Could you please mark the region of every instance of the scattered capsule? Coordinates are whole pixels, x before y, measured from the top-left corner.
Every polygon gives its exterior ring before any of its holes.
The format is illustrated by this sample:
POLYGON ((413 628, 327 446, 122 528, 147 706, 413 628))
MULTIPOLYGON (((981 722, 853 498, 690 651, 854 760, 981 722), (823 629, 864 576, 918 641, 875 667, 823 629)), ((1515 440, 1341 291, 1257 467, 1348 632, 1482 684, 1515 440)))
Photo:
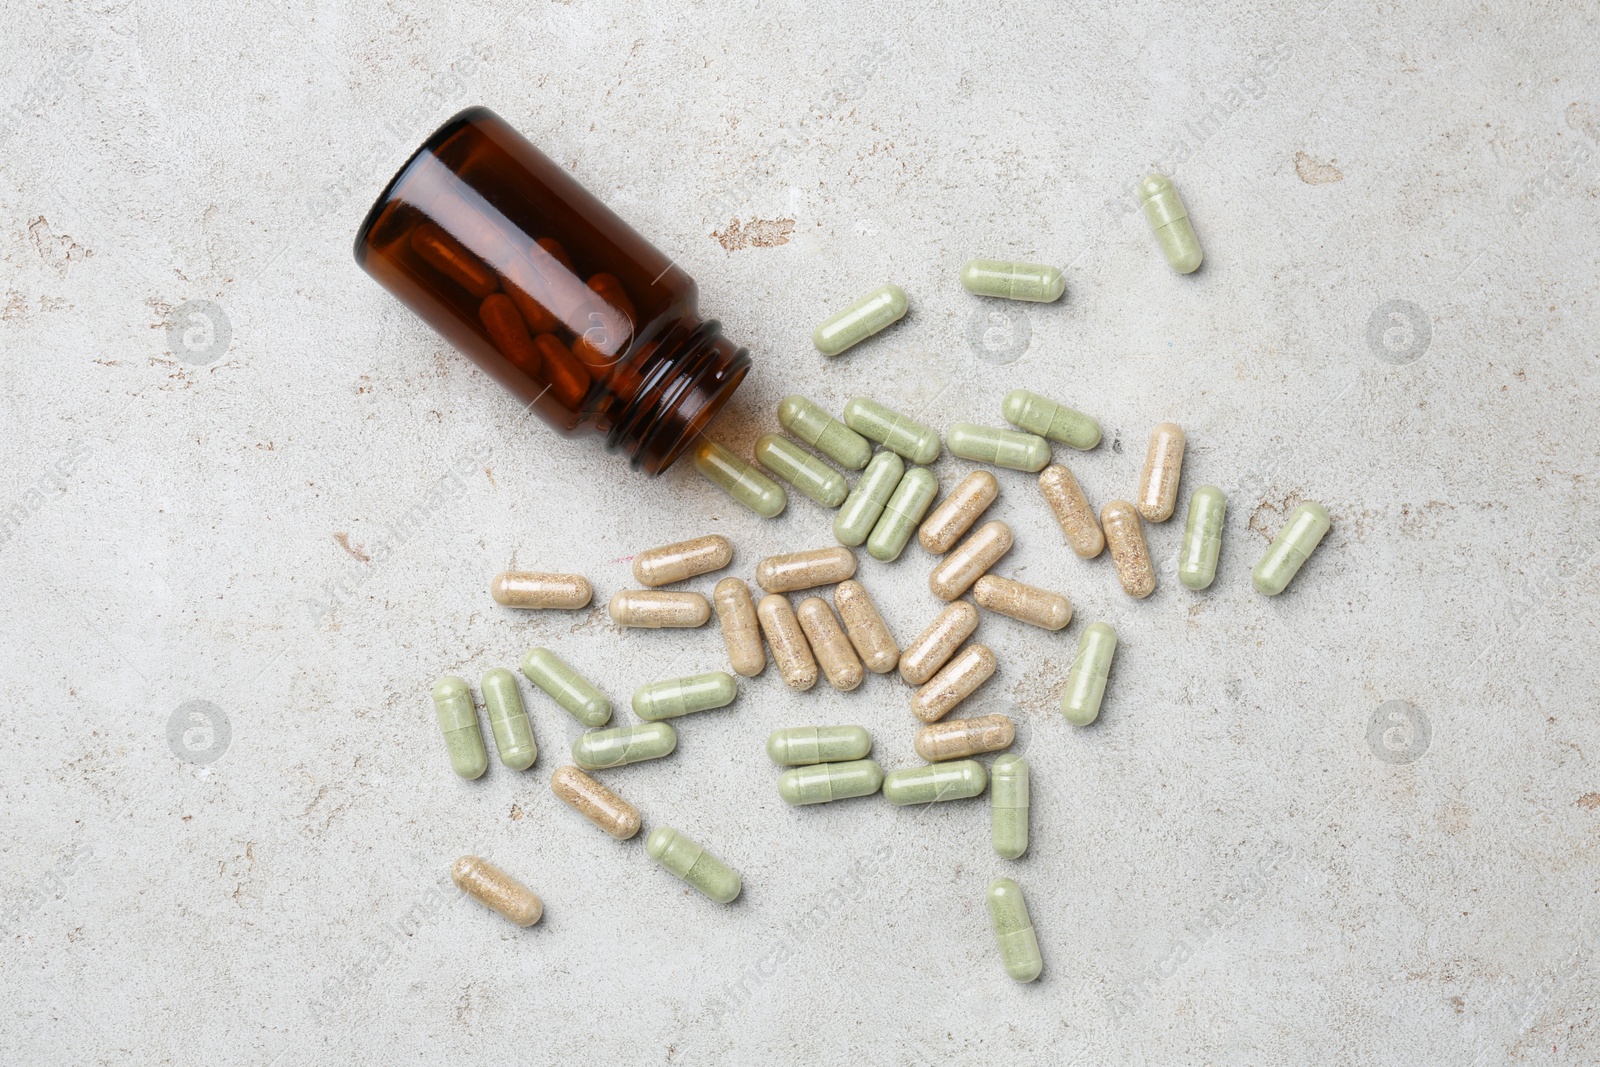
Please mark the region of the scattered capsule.
POLYGON ((1146 217, 1152 227, 1169 265, 1180 274, 1188 274, 1197 269, 1202 262, 1202 250, 1183 202, 1170 178, 1159 174, 1151 174, 1144 179, 1140 187, 1140 197, 1146 217))
POLYGON ((584 677, 548 649, 536 647, 524 655, 521 665, 523 674, 584 726, 597 727, 606 724, 611 716, 611 706, 608 698, 584 677))
POLYGON ((815 684, 818 676, 818 665, 797 618, 787 599, 779 594, 768 594, 757 604, 757 613, 762 631, 772 651, 774 661, 784 682, 789 688, 800 691, 810 690, 815 684))
POLYGON ((455 885, 474 899, 487 906, 519 927, 527 927, 536 924, 542 916, 542 900, 519 881, 485 859, 470 855, 461 857, 452 867, 451 876, 455 885))
POLYGON ((642 585, 654 587, 682 581, 727 567, 733 558, 733 546, 725 536, 712 534, 640 552, 633 561, 632 569, 635 579, 642 585))
POLYGON ((623 590, 614 594, 608 606, 609 615, 618 626, 636 628, 698 628, 710 619, 710 604, 702 594, 695 592, 648 590, 623 590))
POLYGON ((805 495, 824 507, 833 508, 839 506, 847 496, 849 488, 844 476, 781 435, 767 433, 757 440, 754 453, 757 462, 778 477, 792 485, 805 495))
POLYGON ((737 674, 746 677, 754 677, 764 670, 766 659, 755 608, 748 585, 741 579, 729 577, 718 582, 713 592, 713 599, 732 667, 737 674))
POLYGON ((961 273, 961 282, 968 291, 976 295, 1032 302, 1054 302, 1065 292, 1065 278, 1059 269, 1048 265, 981 259, 972 259, 965 264, 961 273))
POLYGON ((965 533, 998 496, 999 482, 991 472, 979 470, 968 474, 923 523, 918 534, 919 543, 928 552, 938 555, 947 552, 965 533))
POLYGON ((904 473, 905 467, 901 457, 895 453, 886 451, 875 455, 838 512, 833 524, 833 533, 841 544, 854 547, 866 542, 904 473))
POLYGON ((865 666, 874 673, 883 674, 895 669, 900 659, 899 648, 872 599, 860 582, 848 580, 835 587, 833 596, 835 609, 844 625, 849 640, 865 666))
POLYGON ((628 840, 636 835, 641 825, 640 814, 636 808, 577 767, 568 765, 556 769, 551 780, 552 793, 617 840, 628 840))
POLYGON ((870 795, 879 791, 884 779, 883 771, 875 761, 866 758, 847 762, 834 762, 794 767, 779 775, 778 793, 786 803, 796 806, 815 804, 870 795))
POLYGON ((871 736, 865 728, 852 725, 816 727, 794 727, 779 729, 770 734, 766 743, 766 751, 772 761, 781 766, 798 766, 825 763, 849 762, 863 759, 871 749, 871 736))
POLYGON ((1095 514, 1077 480, 1066 466, 1053 464, 1041 472, 1039 482, 1041 490, 1071 548, 1080 558, 1089 559, 1098 556, 1105 546, 1105 538, 1095 514))
POLYGON ((1095 721, 1098 716, 1117 643, 1117 636, 1110 624, 1095 622, 1086 627, 1079 641, 1076 655, 1069 671, 1066 687, 1061 700, 1062 711, 1070 724, 1086 726, 1095 721))
POLYGON ((1297 507, 1272 543, 1253 572, 1253 585, 1258 592, 1270 596, 1279 594, 1286 588, 1331 528, 1331 518, 1322 504, 1307 501, 1297 507))
POLYGON ((669 827, 662 826, 654 830, 647 840, 647 853, 659 864, 677 877, 717 903, 729 903, 738 896, 742 888, 742 882, 738 874, 687 836, 669 827))
POLYGON ((911 709, 922 722, 929 723, 939 720, 992 676, 996 668, 996 659, 991 650, 981 644, 970 644, 957 653, 941 670, 912 696, 911 709))
POLYGON ((960 596, 1013 546, 1013 536, 1010 527, 1002 520, 990 520, 935 566, 929 577, 928 584, 931 591, 942 600, 950 601, 960 596))
POLYGON ((1009 747, 1015 739, 1015 727, 1011 719, 1002 713, 963 719, 950 719, 925 725, 918 730, 914 739, 914 749, 920 757, 931 763, 960 759, 1009 747))
POLYGON ((1051 456, 1049 443, 1042 437, 1033 434, 966 423, 955 423, 946 433, 946 444, 952 454, 965 459, 1028 472, 1037 472, 1048 464, 1051 456))
POLYGON ((484 774, 488 765, 487 753, 483 742, 475 703, 467 683, 457 676, 445 676, 433 687, 432 696, 439 725, 445 740, 452 768, 461 778, 473 780, 484 774))
POLYGON ((921 686, 933 677, 977 627, 979 620, 978 610, 968 601, 956 600, 948 605, 933 621, 902 653, 899 660, 899 670, 904 681, 915 686, 921 686))
POLYGON ((925 466, 930 464, 940 455, 941 445, 937 432, 931 427, 912 419, 868 398, 856 397, 847 402, 844 412, 844 421, 849 428, 915 464, 925 466))
POLYGON ((889 772, 882 783, 882 791, 886 800, 897 806, 932 803, 973 797, 982 793, 987 784, 987 773, 982 765, 974 760, 962 760, 901 769, 889 772))
POLYGON ((792 435, 847 469, 858 470, 866 466, 872 455, 872 443, 829 414, 818 405, 801 395, 792 395, 783 399, 778 406, 777 415, 780 425, 792 435))
POLYGON ((588 771, 617 767, 667 756, 675 750, 677 737, 674 728, 666 722, 653 722, 638 725, 620 726, 588 731, 579 736, 572 744, 572 760, 581 768, 588 771))
POLYGON ((1017 982, 1031 982, 1041 974, 1043 964, 1035 932, 1020 886, 1013 879, 1002 877, 991 882, 987 891, 987 904, 1002 960, 1008 975, 1017 982))
POLYGON ((1210 586, 1215 579, 1226 505, 1225 495, 1217 486, 1206 485, 1192 491, 1178 564, 1178 572, 1181 583, 1193 590, 1202 590, 1210 586))
POLYGON ((1073 612, 1072 606, 1065 596, 1012 580, 986 574, 973 585, 973 597, 979 606, 1020 621, 1052 631, 1060 630, 1070 623, 1073 612))
POLYGON ((905 292, 894 284, 886 284, 862 297, 816 327, 813 333, 813 341, 816 348, 826 356, 836 356, 881 331, 904 317, 908 309, 908 301, 905 292))
POLYGON ((654 682, 641 687, 635 691, 631 701, 634 712, 641 720, 652 722, 725 707, 737 697, 737 686, 732 676, 719 670, 654 682))
POLYGON ((900 556, 937 493, 938 480, 928 468, 916 467, 906 472, 886 504, 867 541, 868 554, 880 562, 892 562, 900 556))
POLYGON ((485 673, 480 684, 498 754, 503 764, 515 770, 525 770, 536 761, 537 749, 533 736, 531 724, 522 701, 515 674, 503 668, 494 668, 485 673))
POLYGON ((1008 754, 995 759, 991 771, 991 841, 997 854, 1008 859, 1017 859, 1026 852, 1029 840, 1030 781, 1028 763, 1023 757, 1008 754))
POLYGON ((1159 424, 1152 433, 1139 483, 1138 510, 1143 519, 1152 522, 1161 522, 1170 517, 1175 507, 1186 440, 1183 430, 1173 422, 1159 424))
POLYGON ((756 582, 768 593, 788 592, 820 586, 836 584, 850 578, 855 573, 857 566, 856 558, 850 548, 841 546, 769 556, 758 562, 756 569, 756 582))
POLYGON ((864 669, 847 636, 830 607, 822 598, 813 596, 801 602, 796 612, 798 621, 823 674, 834 689, 841 691, 851 691, 859 687, 864 677, 864 669))
POLYGON ((1114 499, 1103 506, 1100 517, 1102 530, 1120 581, 1126 593, 1140 599, 1149 596, 1155 589, 1156 579, 1138 512, 1130 502, 1114 499))
POLYGON ((707 439, 695 449, 693 462, 696 470, 709 482, 758 515, 767 518, 775 517, 785 509, 787 497, 782 487, 725 447, 707 439))
POLYGON ((1081 450, 1092 449, 1100 442, 1102 434, 1100 424, 1091 417, 1040 395, 1023 389, 1017 389, 1007 394, 1002 403, 1002 414, 1006 421, 1023 430, 1081 450))
POLYGON ((576 609, 585 607, 590 603, 593 595, 590 583, 581 575, 532 572, 503 572, 493 578, 490 590, 492 598, 503 606, 528 609, 576 609))

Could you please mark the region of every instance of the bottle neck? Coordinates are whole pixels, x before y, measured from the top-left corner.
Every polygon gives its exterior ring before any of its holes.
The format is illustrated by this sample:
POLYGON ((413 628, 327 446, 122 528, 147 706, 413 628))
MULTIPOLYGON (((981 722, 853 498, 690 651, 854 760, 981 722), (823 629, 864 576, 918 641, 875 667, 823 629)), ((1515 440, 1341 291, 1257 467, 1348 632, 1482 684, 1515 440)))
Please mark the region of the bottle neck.
POLYGON ((696 439, 741 383, 750 368, 749 352, 722 335, 720 323, 687 316, 669 330, 641 362, 632 395, 624 400, 611 422, 606 441, 608 447, 622 450, 632 465, 653 476, 666 470, 696 439))

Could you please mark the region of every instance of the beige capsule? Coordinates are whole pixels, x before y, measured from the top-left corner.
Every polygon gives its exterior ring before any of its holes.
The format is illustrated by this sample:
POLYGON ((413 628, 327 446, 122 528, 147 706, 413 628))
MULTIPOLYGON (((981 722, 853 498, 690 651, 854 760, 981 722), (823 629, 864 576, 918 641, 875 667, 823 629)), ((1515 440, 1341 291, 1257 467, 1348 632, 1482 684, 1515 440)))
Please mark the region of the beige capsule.
POLYGON ((914 741, 914 748, 919 756, 930 763, 967 758, 974 755, 1001 750, 1010 746, 1015 738, 1014 724, 1008 716, 1001 714, 992 714, 966 719, 953 719, 928 724, 918 729, 914 741))
POLYGON ((1070 622, 1073 612, 1070 602, 1065 596, 1010 579, 986 574, 973 585, 973 596, 979 606, 1022 622, 1053 631, 1061 630, 1070 622))
POLYGON ((980 644, 970 644, 964 648, 941 669, 936 675, 913 695, 911 703, 913 713, 925 723, 939 720, 992 676, 996 668, 996 658, 990 649, 980 644))
POLYGON ((457 860, 451 871, 452 880, 458 888, 520 927, 535 925, 542 916, 542 902, 538 896, 520 882, 490 862, 477 856, 467 855, 457 860))
POLYGON ((1137 507, 1139 513, 1146 521, 1163 522, 1172 515, 1176 503, 1186 439, 1184 432, 1176 423, 1166 422, 1157 426, 1152 433, 1140 479, 1137 507))
POLYGON ((1103 507, 1100 518, 1108 547, 1121 584, 1127 593, 1136 598, 1145 598, 1154 591, 1156 583, 1155 574, 1143 532, 1139 513, 1132 503, 1122 500, 1112 500, 1103 507))
POLYGON ((492 580, 490 590, 492 598, 503 606, 528 609, 578 609, 589 605, 593 594, 591 584, 581 575, 538 572, 516 572, 508 571, 496 575, 492 580))
POLYGON ((835 690, 850 691, 859 687, 864 677, 864 670, 861 662, 833 611, 823 599, 813 596, 802 601, 796 612, 799 623, 823 674, 835 690))
POLYGON ((728 577, 718 582, 713 591, 713 601, 727 648, 731 665, 736 673, 745 677, 754 677, 764 670, 766 659, 754 603, 748 585, 740 578, 728 577))
POLYGON ((818 679, 818 666, 803 630, 787 599, 780 594, 770 594, 763 597, 757 606, 757 613, 763 633, 772 651, 774 661, 786 685, 795 690, 804 691, 812 688, 818 679))
POLYGON ((900 650, 876 606, 861 583, 852 579, 836 585, 833 595, 835 609, 843 623, 850 642, 866 667, 875 673, 884 674, 894 670, 900 659, 900 650))
POLYGON ((899 664, 901 676, 908 684, 919 686, 931 679, 976 628, 979 621, 979 612, 969 601, 958 600, 949 604, 933 621, 901 654, 899 664))
POLYGON ((1013 546, 1013 536, 1010 527, 1004 521, 992 520, 985 524, 935 566, 928 580, 930 590, 941 599, 949 601, 960 596, 1013 546))
POLYGON ((1077 480, 1068 468, 1059 464, 1052 464, 1039 475, 1040 488, 1072 550, 1081 558, 1090 559, 1099 555, 1105 547, 1105 539, 1092 507, 1077 480))
POLYGON ((733 558, 733 546, 726 537, 712 534, 648 550, 636 555, 632 568, 634 578, 644 586, 654 587, 681 581, 727 567, 733 558))
POLYGON ((939 555, 948 551, 969 529, 998 496, 999 484, 995 476, 988 471, 979 470, 973 472, 961 481, 943 502, 925 519, 918 533, 919 544, 928 552, 939 555))
POLYGON ((551 777, 551 788, 555 795, 617 840, 626 840, 636 836, 641 826, 640 814, 636 808, 576 766, 567 765, 557 769, 551 777))
POLYGON ((618 626, 642 628, 694 628, 704 625, 710 618, 710 604, 703 595, 695 592, 673 592, 653 590, 622 590, 613 596, 607 608, 611 617, 618 626))
POLYGON ((759 561, 756 570, 756 582, 768 593, 788 592, 841 582, 853 576, 857 566, 856 558, 849 548, 842 546, 770 556, 759 561))

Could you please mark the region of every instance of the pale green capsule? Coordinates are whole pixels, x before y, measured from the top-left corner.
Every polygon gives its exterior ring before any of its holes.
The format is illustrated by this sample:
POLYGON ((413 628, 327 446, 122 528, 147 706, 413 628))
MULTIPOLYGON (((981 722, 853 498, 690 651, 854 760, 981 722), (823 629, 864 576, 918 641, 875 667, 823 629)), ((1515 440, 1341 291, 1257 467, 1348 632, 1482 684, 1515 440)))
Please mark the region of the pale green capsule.
POLYGON ((818 727, 795 727, 780 729, 770 734, 766 744, 766 751, 772 761, 781 766, 795 766, 860 760, 870 751, 872 742, 869 732, 861 726, 846 725, 818 727))
POLYGON ((1196 270, 1202 262, 1202 251, 1181 197, 1169 177, 1152 173, 1144 179, 1140 187, 1140 196, 1144 212, 1171 267, 1180 274, 1187 274, 1196 270))
POLYGON ((834 535, 841 544, 852 547, 859 546, 867 540, 904 473, 905 467, 900 457, 892 452, 880 452, 874 456, 840 509, 833 524, 834 535))
POLYGON ((1016 389, 1007 394, 1002 403, 1002 414, 1006 421, 1023 430, 1081 450, 1093 449, 1099 442, 1103 434, 1099 423, 1091 417, 1040 395, 1023 389, 1016 389))
POLYGON ((1051 455, 1049 443, 1042 436, 1005 429, 986 427, 968 423, 956 423, 949 428, 946 435, 946 443, 952 454, 962 458, 1015 470, 1038 472, 1050 462, 1051 455))
POLYGON ((663 680, 645 685, 636 690, 632 698, 632 709, 640 719, 651 722, 724 707, 731 703, 737 695, 737 687, 732 676, 719 670, 694 675, 663 680))
POLYGON ((1098 716, 1117 643, 1116 633, 1109 624, 1098 622, 1089 625, 1080 638, 1075 658, 1069 671, 1066 688, 1061 699, 1062 710, 1069 723, 1083 727, 1093 722, 1098 716))
POLYGON ((1306 501, 1297 507, 1272 543, 1253 572, 1253 585, 1258 592, 1270 596, 1279 594, 1286 588, 1331 528, 1331 518, 1322 504, 1306 501))
POLYGON ((882 787, 884 798, 896 806, 929 803, 968 798, 981 794, 987 784, 987 774, 982 764, 971 759, 945 762, 895 770, 886 775, 882 787))
POLYGON ((940 438, 935 430, 868 398, 856 397, 847 402, 844 412, 844 421, 849 428, 869 439, 875 441, 914 464, 928 466, 939 456, 941 449, 940 438))
POLYGON ((720 444, 706 439, 694 450, 694 468, 709 482, 726 493, 736 501, 762 517, 771 518, 781 513, 787 504, 786 494, 782 487, 720 444))
POLYGON ((780 425, 792 435, 847 469, 858 470, 864 467, 871 458, 872 446, 870 442, 840 421, 834 418, 818 405, 801 395, 792 395, 783 399, 778 406, 777 415, 780 425))
POLYGON ((1020 887, 1013 879, 1002 877, 991 882, 986 893, 988 908, 1002 960, 1008 975, 1015 981, 1024 983, 1034 981, 1041 974, 1043 963, 1034 928, 1020 887))
POLYGON ((1191 495, 1179 559, 1178 570, 1180 581, 1191 590, 1202 590, 1210 586, 1215 579, 1227 499, 1221 489, 1213 485, 1205 485, 1193 491, 1191 495))
POLYGON ((883 772, 875 761, 868 759, 846 762, 831 762, 791 768, 779 776, 778 790, 781 797, 789 805, 800 806, 870 795, 878 791, 884 780, 883 772))
POLYGON ((525 770, 536 762, 537 750, 530 721, 523 704, 515 675, 505 668, 494 668, 484 674, 480 685, 499 756, 504 765, 516 770, 525 770))
POLYGON ((938 488, 937 478, 927 468, 915 467, 905 473, 887 502, 867 541, 868 554, 881 562, 892 562, 900 556, 930 506, 938 488))
POLYGON ((1009 261, 974 259, 965 264, 961 273, 961 282, 968 291, 976 295, 1034 302, 1053 302, 1061 296, 1065 289, 1065 280, 1061 271, 1053 266, 1009 261))
POLYGON ((621 766, 667 756, 676 749, 676 732, 670 724, 663 722, 652 722, 639 725, 613 727, 605 729, 587 731, 573 742, 572 755, 574 762, 584 770, 595 770, 621 766))
POLYGON ((831 508, 839 506, 848 494, 848 485, 844 476, 784 437, 776 434, 765 434, 757 440, 754 451, 755 458, 758 463, 824 507, 831 508))
POLYGON ((742 880, 738 874, 687 836, 669 827, 663 826, 654 830, 647 840, 647 853, 659 864, 677 877, 717 903, 728 903, 735 899, 742 890, 742 880))
POLYGON ((431 692, 438 722, 446 743, 452 769, 462 778, 471 780, 480 777, 487 770, 488 760, 483 741, 475 704, 468 684, 458 676, 445 676, 438 681, 431 692))
POLYGON ((991 827, 992 844, 997 854, 1008 859, 1016 859, 1026 852, 1029 841, 1029 815, 1030 793, 1029 765, 1021 756, 1005 755, 995 760, 990 773, 991 827))
POLYGON ((815 328, 813 338, 814 346, 826 356, 835 356, 886 328, 904 317, 908 309, 908 301, 905 292, 894 284, 886 284, 859 299, 815 328))
POLYGON ((524 656, 520 666, 523 674, 584 726, 595 727, 604 725, 611 717, 611 705, 609 699, 584 677, 548 649, 536 646, 524 656))

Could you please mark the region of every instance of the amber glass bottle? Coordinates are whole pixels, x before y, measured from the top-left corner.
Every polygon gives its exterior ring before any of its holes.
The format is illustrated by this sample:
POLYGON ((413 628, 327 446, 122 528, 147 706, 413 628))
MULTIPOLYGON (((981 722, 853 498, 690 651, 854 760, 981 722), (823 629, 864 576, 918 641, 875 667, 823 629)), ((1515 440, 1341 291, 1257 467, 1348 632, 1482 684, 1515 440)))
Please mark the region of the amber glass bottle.
POLYGON ((748 352, 723 336, 718 322, 699 318, 695 281, 494 113, 478 106, 456 115, 429 138, 384 189, 359 230, 354 253, 360 266, 509 389, 528 402, 549 425, 566 434, 604 433, 608 447, 621 449, 635 466, 655 475, 671 464, 733 393, 749 369, 748 352))

